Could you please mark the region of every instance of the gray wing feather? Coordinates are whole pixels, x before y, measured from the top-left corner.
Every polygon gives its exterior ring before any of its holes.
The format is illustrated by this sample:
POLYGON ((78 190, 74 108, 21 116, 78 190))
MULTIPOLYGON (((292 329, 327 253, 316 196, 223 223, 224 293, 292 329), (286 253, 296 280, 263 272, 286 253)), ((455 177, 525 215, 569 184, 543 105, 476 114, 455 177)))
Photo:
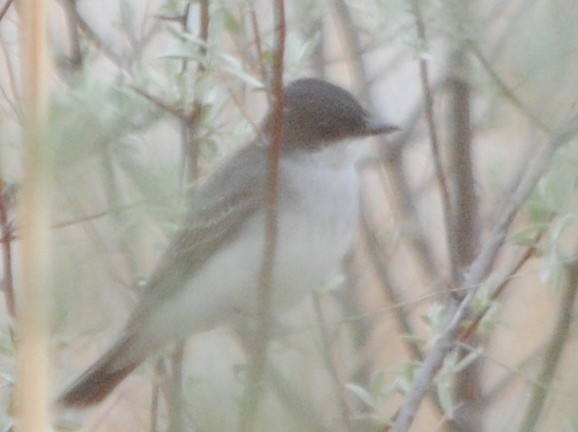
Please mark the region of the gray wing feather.
POLYGON ((191 211, 182 227, 178 232, 149 279, 140 302, 129 321, 128 328, 139 323, 147 315, 167 298, 180 290, 188 279, 225 243, 239 232, 247 218, 256 213, 265 203, 265 189, 267 173, 267 152, 263 147, 253 144, 240 151, 214 173, 201 187, 193 199, 191 211))

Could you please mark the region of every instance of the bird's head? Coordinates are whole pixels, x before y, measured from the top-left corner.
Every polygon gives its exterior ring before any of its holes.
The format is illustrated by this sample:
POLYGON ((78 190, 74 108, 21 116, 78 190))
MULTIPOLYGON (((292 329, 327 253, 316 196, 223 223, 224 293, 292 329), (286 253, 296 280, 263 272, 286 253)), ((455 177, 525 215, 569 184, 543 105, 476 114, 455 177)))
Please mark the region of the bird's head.
MULTIPOLYGON (((347 139, 391 133, 399 129, 395 126, 378 121, 370 116, 353 96, 347 91, 337 86, 323 80, 312 78, 295 80, 284 88, 283 121, 283 150, 303 148, 316 149, 347 139)), ((276 126, 274 116, 272 112, 266 117, 263 131, 266 137, 270 139, 276 126)))

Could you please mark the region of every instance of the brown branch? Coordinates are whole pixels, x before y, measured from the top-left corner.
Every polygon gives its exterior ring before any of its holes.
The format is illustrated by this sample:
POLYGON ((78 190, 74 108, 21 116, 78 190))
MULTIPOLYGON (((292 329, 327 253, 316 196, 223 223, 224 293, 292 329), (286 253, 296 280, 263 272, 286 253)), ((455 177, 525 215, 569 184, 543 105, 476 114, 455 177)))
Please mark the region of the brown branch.
MULTIPOLYGON (((184 407, 182 391, 183 373, 183 364, 186 342, 180 342, 176 347, 170 358, 171 368, 168 384, 167 398, 168 412, 168 419, 169 423, 167 428, 167 432, 179 432, 187 429, 185 422, 184 412, 183 411, 184 407)), ((159 401, 153 400, 153 406, 159 401)), ((159 358, 159 363, 163 360, 159 358)))
POLYGON ((348 405, 344 393, 344 386, 342 381, 339 376, 338 370, 332 357, 332 353, 329 334, 327 330, 322 307, 319 295, 315 292, 313 299, 313 301, 317 323, 321 336, 322 354, 325 365, 337 393, 337 397, 341 419, 346 431, 351 432, 355 430, 351 420, 348 405))
MULTIPOLYGON (((370 258, 383 291, 388 299, 389 303, 396 306, 392 311, 399 326, 403 334, 408 335, 415 335, 416 332, 403 307, 404 301, 396 290, 390 273, 387 267, 385 258, 382 253, 381 248, 365 212, 362 212, 362 221, 361 219, 362 230, 368 247, 370 258)), ((424 354, 418 345, 408 340, 404 345, 414 361, 421 362, 424 358, 424 354)), ((441 402, 435 392, 429 392, 437 413, 442 416, 444 415, 441 402)))
POLYGON ((471 91, 468 79, 467 61, 464 46, 459 46, 453 55, 453 59, 450 67, 454 75, 450 80, 452 122, 451 126, 452 132, 452 170, 455 176, 453 182, 455 195, 453 223, 450 235, 455 238, 456 248, 456 256, 459 270, 469 265, 474 257, 478 241, 478 214, 479 208, 475 190, 475 184, 473 172, 472 149, 471 91))
MULTIPOLYGON (((493 302, 500 297, 511 281, 513 277, 532 256, 535 252, 535 246, 531 246, 526 248, 514 262, 503 278, 502 282, 494 289, 490 298, 493 302)), ((461 333, 459 337, 459 341, 466 341, 471 335, 475 333, 485 315, 489 312, 491 305, 488 305, 474 317, 469 325, 461 333)), ((532 239, 532 243, 537 243, 545 232, 541 232, 532 239)))
POLYGON ((7 201, 9 198, 7 193, 6 184, 0 179, 1 186, 0 189, 0 227, 2 234, 2 238, 7 240, 2 243, 2 255, 4 274, 1 289, 4 291, 6 298, 7 309, 12 319, 14 319, 16 311, 14 288, 12 254, 12 249, 11 238, 13 238, 13 227, 9 220, 8 212, 9 208, 7 201))
POLYGON ((13 0, 7 0, 6 2, 0 11, 0 23, 4 17, 9 9, 13 2, 13 0))
POLYGON ((81 51, 77 21, 75 14, 76 2, 72 1, 61 1, 65 16, 68 33, 70 48, 70 52, 66 64, 70 68, 74 71, 78 71, 81 67, 84 59, 81 51))
MULTIPOLYGON (((189 197, 192 190, 187 189, 187 185, 195 183, 199 176, 199 165, 200 151, 199 128, 203 111, 202 99, 196 98, 190 108, 185 108, 181 110, 181 145, 182 153, 185 157, 181 166, 182 192, 189 197)), ((183 370, 183 362, 185 350, 185 342, 177 344, 170 360, 172 367, 169 379, 168 403, 169 419, 168 432, 176 432, 186 429, 185 420, 183 410, 184 406, 182 394, 183 370)), ((183 59, 181 74, 189 73, 193 79, 197 80, 204 75, 206 68, 205 61, 207 50, 210 23, 209 0, 200 0, 199 5, 199 30, 198 35, 201 60, 197 63, 196 74, 190 74, 188 66, 190 61, 183 59)), ((186 3, 183 13, 177 20, 181 25, 183 33, 188 31, 188 20, 191 3, 186 3)))
MULTIPOLYGON (((430 146, 433 159, 436 177, 441 196, 444 222, 449 254, 453 285, 456 286, 460 283, 459 264, 457 253, 457 247, 455 238, 452 234, 453 218, 453 214, 447 181, 444 174, 444 170, 440 152, 440 147, 438 139, 437 126, 435 120, 433 94, 429 82, 428 62, 423 58, 419 58, 419 66, 420 80, 424 98, 430 146)), ((413 2, 413 12, 418 38, 423 47, 427 47, 427 41, 424 21, 417 2, 413 2)))
POLYGON ((90 42, 118 67, 122 69, 125 63, 122 56, 118 54, 103 41, 102 41, 100 37, 90 26, 82 16, 81 16, 76 7, 76 2, 73 0, 61 0, 59 1, 70 3, 70 8, 66 5, 64 6, 69 13, 75 24, 86 37, 89 42, 90 42))
POLYGON ((439 337, 415 376, 414 382, 406 399, 400 410, 394 426, 394 432, 407 432, 412 423, 417 411, 437 372, 441 367, 446 356, 451 351, 458 336, 463 319, 468 315, 470 307, 477 291, 475 287, 480 285, 485 279, 493 264, 505 240, 514 218, 528 198, 536 185, 549 167, 553 156, 559 147, 575 136, 577 129, 573 128, 561 134, 548 143, 544 145, 525 179, 519 186, 512 196, 508 206, 496 224, 490 236, 484 244, 480 252, 469 268, 462 285, 464 289, 468 289, 468 293, 460 303, 444 330, 439 337))
MULTIPOLYGON (((188 169, 184 177, 187 179, 186 184, 196 180, 199 175, 198 169, 200 154, 199 136, 198 131, 203 111, 203 103, 198 97, 194 102, 182 125, 184 131, 185 141, 185 154, 187 155, 188 169)), ((206 70, 205 58, 207 53, 207 47, 210 21, 209 10, 209 0, 201 0, 200 4, 199 31, 198 38, 201 42, 200 47, 200 54, 201 60, 197 63, 196 80, 203 76, 206 70)))
POLYGON ((12 109, 17 118, 18 122, 22 125, 25 116, 23 112, 23 108, 18 105, 18 101, 22 98, 20 97, 19 84, 20 80, 16 76, 15 70, 18 68, 14 68, 11 60, 10 51, 3 38, 0 37, 0 45, 2 49, 4 58, 6 65, 6 71, 8 76, 8 80, 12 94, 15 100, 11 100, 8 94, 8 91, 2 87, 2 92, 5 96, 5 100, 12 109))
POLYGON ((283 81, 284 59, 286 32, 286 25, 284 0, 275 0, 274 7, 275 35, 275 55, 273 69, 272 91, 275 97, 274 104, 272 108, 272 122, 271 142, 268 148, 268 165, 266 198, 267 206, 265 225, 265 240, 262 265, 259 280, 257 303, 257 326, 252 344, 253 350, 253 356, 241 408, 240 432, 249 432, 253 430, 261 394, 260 388, 267 361, 267 349, 270 336, 272 320, 271 311, 273 273, 276 255, 278 231, 277 220, 278 181, 280 152, 284 135, 283 124, 283 114, 284 102, 283 81))
POLYGON ((185 119, 186 116, 182 108, 177 107, 170 104, 166 102, 144 90, 133 85, 129 85, 128 87, 144 98, 163 110, 171 114, 180 119, 185 119))
MULTIPOLYGON (((452 225, 450 227, 450 235, 455 245, 455 255, 458 275, 472 263, 479 245, 479 206, 474 177, 473 153, 472 96, 470 80, 470 72, 466 38, 462 35, 465 27, 472 23, 473 5, 471 1, 465 0, 452 14, 453 31, 459 36, 453 38, 449 62, 448 83, 450 94, 450 152, 453 201, 452 225)), ((458 429, 476 431, 482 428, 484 414, 482 401, 482 371, 481 362, 477 359, 456 376, 455 397, 460 406, 451 421, 458 429)), ((476 335, 470 342, 476 344, 480 343, 476 335)))

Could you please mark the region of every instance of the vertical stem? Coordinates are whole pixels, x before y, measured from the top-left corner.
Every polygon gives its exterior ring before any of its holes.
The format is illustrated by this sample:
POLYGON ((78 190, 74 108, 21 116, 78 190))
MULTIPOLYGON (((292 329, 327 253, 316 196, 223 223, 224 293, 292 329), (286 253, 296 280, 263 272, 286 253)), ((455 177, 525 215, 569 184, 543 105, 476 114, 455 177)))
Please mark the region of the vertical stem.
POLYGON ((351 414, 347 402, 343 383, 341 379, 336 365, 333 359, 331 346, 330 342, 331 338, 326 325, 324 314, 319 294, 316 293, 313 298, 313 303, 318 326, 321 338, 321 347, 323 359, 328 372, 335 388, 340 415, 344 430, 348 432, 353 432, 355 429, 351 418, 351 414))
POLYGON ((22 196, 22 292, 17 304, 17 360, 18 368, 16 402, 17 432, 44 432, 49 430, 48 395, 48 289, 50 285, 50 248, 51 238, 49 224, 53 175, 51 163, 52 157, 48 143, 46 119, 48 66, 46 32, 46 19, 47 9, 45 0, 22 0, 21 7, 23 93, 26 116, 24 135, 26 146, 26 172, 22 196))
MULTIPOLYGON (((182 191, 184 197, 190 197, 194 191, 189 185, 199 178, 199 160, 200 156, 199 131, 203 109, 201 98, 195 98, 193 104, 181 121, 182 152, 184 156, 182 177, 183 183, 182 191)), ((169 423, 167 428, 168 432, 177 432, 186 429, 182 391, 183 371, 183 360, 185 356, 185 342, 179 342, 171 358, 171 374, 169 382, 168 408, 169 414, 169 423)), ((209 0, 199 0, 199 28, 198 37, 202 42, 200 47, 201 59, 197 65, 196 74, 190 78, 197 80, 202 79, 206 69, 205 59, 207 52, 210 19, 209 8, 209 0)), ((192 4, 187 2, 183 15, 182 21, 183 31, 187 30, 189 12, 192 4)), ((189 62, 183 61, 183 73, 191 73, 187 66, 189 62)))
POLYGON ((271 307, 273 292, 273 276, 278 234, 277 215, 279 160, 284 133, 283 128, 283 110, 284 104, 283 81, 284 55, 286 32, 284 0, 276 0, 274 4, 275 36, 275 58, 273 66, 272 91, 274 96, 273 115, 273 126, 271 136, 271 142, 268 148, 268 165, 266 197, 267 201, 267 211, 265 225, 265 244, 257 297, 257 326, 251 348, 253 356, 241 407, 240 430, 246 432, 253 430, 259 403, 262 395, 262 380, 267 362, 267 350, 272 322, 271 307))
POLYGON ((455 189, 454 204, 455 222, 451 235, 456 238, 457 257, 459 268, 464 269, 473 261, 478 240, 476 235, 477 231, 478 204, 475 192, 472 157, 472 146, 473 134, 471 120, 471 109, 472 101, 470 85, 470 73, 468 65, 468 42, 461 28, 471 22, 469 1, 460 0, 453 5, 456 11, 454 17, 457 35, 457 39, 450 58, 450 77, 449 81, 451 97, 451 125, 452 167, 454 174, 454 185, 455 189))
MULTIPOLYGON (((575 259, 566 264, 564 269, 565 275, 562 295, 560 299, 559 312, 557 316, 557 320, 552 337, 545 352, 543 363, 537 381, 539 384, 534 387, 531 398, 519 431, 522 432, 533 432, 537 430, 540 418, 544 410, 544 406, 553 380, 561 360, 564 348, 568 345, 571 329, 575 315, 574 309, 578 287, 578 261, 575 259)), ((575 248, 574 257, 578 251, 578 248, 575 248)))
POLYGON ((13 320, 16 314, 15 305, 14 282, 12 268, 12 240, 13 234, 8 216, 9 206, 7 202, 8 198, 6 189, 6 185, 3 180, 0 179, 0 226, 2 242, 2 260, 4 271, 3 289, 5 293, 8 313, 13 320))
MULTIPOLYGON (((429 81, 429 70, 427 61, 420 57, 419 64, 420 79, 424 98, 430 145, 432 154, 437 182, 440 190, 443 212, 444 221, 451 268, 453 285, 457 286, 459 282, 459 275, 455 239, 452 235, 452 230, 453 214, 448 186, 444 171, 441 155, 436 122, 435 121, 433 96, 429 81)), ((427 41, 425 25, 418 2, 414 0, 413 5, 413 12, 416 25, 418 40, 423 47, 427 47, 427 41)))
MULTIPOLYGON (((198 130, 200 125, 203 108, 202 102, 200 98, 196 98, 185 122, 186 134, 186 140, 185 144, 188 148, 187 154, 189 158, 188 161, 188 169, 186 173, 186 177, 190 182, 195 180, 199 177, 198 169, 200 153, 199 138, 198 130)), ((207 52, 210 19, 209 10, 209 0, 201 0, 199 3, 199 30, 198 37, 202 42, 200 49, 201 59, 197 66, 195 79, 202 79, 205 74, 206 68, 205 59, 207 52)))
MULTIPOLYGON (((467 0, 455 0, 449 3, 452 12, 451 16, 454 35, 454 45, 450 54, 449 77, 451 116, 449 127, 451 131, 451 156, 453 196, 453 223, 449 234, 454 240, 456 250, 457 268, 459 274, 470 265, 474 259, 478 244, 478 202, 475 191, 472 156, 473 131, 471 121, 472 97, 470 85, 470 73, 468 65, 468 34, 471 21, 471 2, 467 0)), ((484 419, 481 387, 482 361, 478 359, 459 374, 456 390, 456 398, 463 407, 457 412, 454 420, 461 431, 481 431, 484 419)), ((479 337, 474 337, 471 342, 479 344, 479 337)))

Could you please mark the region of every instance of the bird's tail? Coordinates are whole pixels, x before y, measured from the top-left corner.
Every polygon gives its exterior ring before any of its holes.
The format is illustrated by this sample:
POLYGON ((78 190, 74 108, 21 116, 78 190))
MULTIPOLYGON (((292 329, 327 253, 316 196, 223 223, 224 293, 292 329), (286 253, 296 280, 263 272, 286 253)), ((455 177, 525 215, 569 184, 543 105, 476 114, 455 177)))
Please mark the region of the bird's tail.
POLYGON ((57 404, 63 407, 75 407, 80 408, 89 406, 100 402, 108 396, 120 382, 130 374, 144 359, 145 355, 135 355, 134 351, 136 347, 131 342, 131 337, 127 336, 122 338, 116 343, 75 381, 62 393, 58 399, 57 404))

